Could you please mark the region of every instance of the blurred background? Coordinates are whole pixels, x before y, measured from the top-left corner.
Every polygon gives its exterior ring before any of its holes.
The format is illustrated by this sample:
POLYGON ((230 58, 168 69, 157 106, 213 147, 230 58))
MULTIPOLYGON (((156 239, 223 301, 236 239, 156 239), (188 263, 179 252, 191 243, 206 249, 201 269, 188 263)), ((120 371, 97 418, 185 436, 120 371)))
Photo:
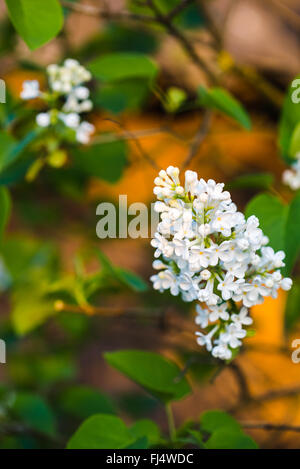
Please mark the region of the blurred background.
MULTIPOLYGON (((14 273, 12 283, 19 276, 32 280, 29 287, 24 281, 23 292, 3 288, 0 312, 0 337, 7 342, 7 363, 0 366, 0 393, 8 400, 16 393, 34 393, 44 397, 55 412, 55 423, 61 435, 70 435, 83 417, 89 416, 89 409, 80 412, 68 397, 76 385, 85 386, 110 396, 127 423, 146 415, 165 427, 164 413, 157 402, 126 378, 108 366, 102 357, 103 352, 126 348, 157 350, 183 366, 190 360, 194 394, 174 405, 175 422, 179 424, 204 410, 217 408, 229 411, 241 421, 300 424, 300 365, 291 362, 292 340, 300 337, 297 321, 288 329, 285 314, 286 295, 282 291, 276 300, 267 298, 263 304, 252 309, 257 335, 248 339, 238 358, 228 367, 217 367, 195 343, 194 309, 169 295, 153 292, 149 281, 153 254, 149 239, 121 239, 99 240, 96 235, 96 206, 103 201, 117 202, 120 193, 128 195, 128 203, 143 202, 149 206, 153 199, 153 180, 159 169, 171 165, 193 169, 202 177, 226 183, 238 208, 242 211, 253 196, 268 187, 268 180, 288 201, 292 194, 279 182, 287 163, 281 158, 278 142, 278 124, 287 87, 300 70, 300 9, 297 0, 217 0, 189 2, 177 18, 176 28, 184 34, 183 38, 167 26, 128 19, 124 12, 139 12, 144 7, 119 0, 64 1, 65 25, 59 36, 35 51, 31 51, 15 32, 8 18, 4 1, 0 5, 0 69, 10 94, 17 100, 24 80, 36 78, 43 82, 42 67, 72 57, 84 64, 104 54, 122 52, 137 52, 151 57, 159 66, 156 87, 145 91, 142 83, 128 82, 109 85, 94 89, 95 108, 90 118, 97 130, 96 139, 104 143, 103 152, 107 152, 110 145, 121 145, 122 160, 107 159, 106 177, 87 176, 66 167, 59 170, 49 168, 31 183, 21 180, 9 184, 13 207, 2 250, 3 261, 14 273), (131 272, 139 278, 141 283, 109 281, 107 272, 101 277, 102 285, 95 299, 96 306, 108 308, 105 314, 58 307, 57 301, 66 299, 56 295, 50 308, 36 303, 37 277, 52 283, 73 281, 75 276, 96 274, 102 268, 95 253, 99 248, 113 265, 131 272), (252 130, 246 130, 224 114, 214 113, 204 139, 195 139, 205 119, 205 112, 194 104, 198 86, 211 84, 213 75, 246 107, 252 121, 252 130), (170 97, 174 88, 183 93, 185 104, 178 110, 170 97), (258 182, 248 185, 242 176, 262 174, 258 182), (194 57, 194 53, 205 61, 205 70, 194 57)), ((249 432, 262 448, 300 448, 300 433, 249 428, 249 432)), ((0 434, 0 447, 51 447, 62 444, 21 431, 8 432, 4 426, 0 434)), ((172 5, 166 1, 161 3, 167 12, 172 5)), ((6 184, 8 175, 0 176, 0 184, 6 184)))

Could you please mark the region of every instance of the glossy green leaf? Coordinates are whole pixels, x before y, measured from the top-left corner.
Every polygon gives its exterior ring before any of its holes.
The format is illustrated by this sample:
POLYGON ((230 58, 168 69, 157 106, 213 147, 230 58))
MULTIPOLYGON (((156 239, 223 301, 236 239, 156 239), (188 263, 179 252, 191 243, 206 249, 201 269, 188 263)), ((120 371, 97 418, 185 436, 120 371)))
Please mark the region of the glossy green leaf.
POLYGON ((12 155, 11 157, 14 147, 15 149, 16 142, 14 138, 9 134, 1 131, 0 136, 0 172, 1 172, 10 164, 12 160, 12 155))
POLYGON ((200 105, 206 108, 218 110, 234 119, 242 126, 248 130, 252 129, 251 128, 251 121, 249 115, 243 107, 227 90, 217 87, 208 89, 202 86, 198 88, 198 101, 200 105))
POLYGON ((97 414, 88 419, 82 424, 71 438, 67 446, 68 449, 113 449, 124 448, 135 442, 135 438, 134 437, 121 419, 115 416, 101 414, 97 414))
POLYGON ((285 260, 286 266, 284 270, 287 275, 291 272, 299 254, 300 250, 300 193, 298 193, 293 199, 290 204, 286 222, 285 235, 285 250, 286 256, 285 260))
POLYGON ((10 215, 11 207, 11 201, 9 193, 6 188, 2 187, 0 187, 0 239, 2 239, 3 234, 10 215))
POLYGON ((286 302, 284 319, 285 329, 287 333, 293 330, 294 326, 299 322, 300 318, 300 284, 299 280, 294 280, 292 288, 288 293, 287 302, 286 302))
POLYGON ((146 437, 150 445, 153 445, 158 443, 160 438, 160 431, 157 425, 151 420, 147 419, 143 419, 138 421, 134 424, 131 426, 130 431, 131 433, 137 440, 141 438, 146 437))
POLYGON ((12 306, 11 318, 14 329, 18 335, 24 335, 30 332, 30 331, 44 323, 47 319, 56 314, 53 301, 50 301, 45 298, 42 293, 34 290, 28 289, 28 287, 23 287, 17 289, 13 294, 12 298, 13 308, 12 306), (26 298, 26 301, 23 299, 26 298))
MULTIPOLYGON (((290 163, 291 157, 290 151, 291 149, 291 141, 293 133, 297 125, 300 121, 300 108, 299 101, 295 99, 294 95, 297 91, 297 86, 296 87, 293 85, 297 85, 297 78, 300 80, 300 74, 292 82, 287 91, 284 102, 281 115, 279 126, 279 144, 283 158, 290 163)), ((300 82, 299 80, 298 89, 300 86, 300 82)))
POLYGON ((93 177, 102 179, 110 183, 115 183, 120 179, 127 161, 127 144, 123 141, 117 141, 109 143, 97 144, 74 150, 72 154, 76 168, 93 177))
POLYGON ((54 435, 56 426, 55 418, 51 409, 47 403, 44 399, 37 395, 25 392, 21 392, 23 393, 18 393, 12 407, 12 411, 20 420, 31 428, 39 432, 47 434, 54 435))
POLYGON ((5 0, 8 9, 8 13, 13 24, 18 33, 27 44, 31 50, 37 49, 55 37, 59 32, 63 25, 63 12, 60 4, 58 0, 5 0))
POLYGON ((215 431, 205 444, 206 448, 211 449, 256 449, 259 447, 256 443, 252 438, 241 431, 232 431, 226 428, 215 431))
POLYGON ((288 206, 282 204, 278 198, 269 194, 259 194, 250 201, 246 208, 245 214, 247 218, 252 215, 254 215, 259 219, 260 227, 263 231, 265 235, 269 237, 270 243, 274 250, 285 250, 285 242, 286 224, 288 213, 288 206))
POLYGON ((147 56, 139 53, 120 52, 118 53, 107 54, 98 58, 89 64, 89 69, 93 75, 95 77, 103 82, 109 82, 125 80, 131 78, 146 78, 150 80, 154 79, 157 74, 158 70, 157 66, 154 61, 147 56))
POLYGON ((148 290, 148 286, 144 280, 140 277, 129 270, 116 267, 116 271, 119 279, 126 285, 133 290, 139 292, 144 292, 148 290))
POLYGON ((180 370, 176 364, 162 356, 156 353, 146 351, 134 350, 123 350, 121 351, 106 353, 104 356, 108 363, 115 368, 140 385, 159 399, 165 402, 181 399, 190 393, 191 389, 185 377, 180 377, 180 370))
POLYGON ((97 254, 99 259, 102 266, 107 272, 111 276, 119 281, 123 284, 135 291, 139 292, 143 292, 148 290, 148 286, 141 277, 126 269, 121 268, 113 265, 105 254, 101 251, 97 249, 97 254))
POLYGON ((236 178, 232 181, 226 185, 227 190, 235 189, 269 189, 272 185, 274 180, 274 176, 269 173, 255 173, 253 174, 248 174, 242 175, 236 178))
POLYGON ((298 153, 300 154, 300 120, 297 125, 295 127, 292 133, 291 138, 289 150, 289 156, 293 158, 295 158, 298 153))
POLYGON ((235 420, 232 416, 225 412, 217 410, 212 410, 204 412, 201 416, 200 419, 201 428, 208 433, 212 433, 218 430, 225 428, 232 431, 239 431, 241 428, 240 424, 235 420))
POLYGON ((121 82, 106 83, 101 85, 95 96, 94 101, 96 105, 115 114, 121 113, 126 110, 135 110, 141 108, 149 94, 150 88, 147 80, 143 78, 141 79, 134 79, 130 78, 121 82))
POLYGON ((75 386, 64 391, 60 397, 60 406, 65 412, 80 419, 85 419, 95 414, 115 414, 114 406, 109 397, 97 390, 86 386, 75 386))

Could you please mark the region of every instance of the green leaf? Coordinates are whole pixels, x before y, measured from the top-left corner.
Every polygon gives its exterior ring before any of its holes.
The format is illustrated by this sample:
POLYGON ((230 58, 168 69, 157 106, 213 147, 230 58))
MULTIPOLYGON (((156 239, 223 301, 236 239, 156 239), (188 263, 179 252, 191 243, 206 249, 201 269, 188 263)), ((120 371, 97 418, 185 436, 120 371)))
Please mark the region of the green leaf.
POLYGON ((136 79, 131 78, 120 82, 107 83, 103 84, 97 92, 94 98, 94 103, 98 106, 115 114, 121 113, 126 110, 135 110, 141 108, 149 94, 150 89, 148 81, 144 78, 136 79))
POLYGON ((83 171, 90 176, 102 179, 110 183, 115 183, 120 179, 127 161, 127 144, 123 141, 115 141, 115 142, 91 145, 82 149, 74 148, 73 155, 74 163, 77 169, 83 171))
MULTIPOLYGON (((173 18, 173 23, 181 28, 198 28, 204 25, 205 21, 203 12, 200 5, 188 4, 184 9, 173 18)), ((180 0, 153 0, 157 8, 161 13, 166 15, 170 14, 173 9, 180 4, 180 0)), ((153 10, 146 5, 141 5, 134 1, 129 1, 129 7, 131 11, 148 16, 154 16, 153 10)), ((161 27, 154 25, 153 28, 161 29, 161 27)))
POLYGON ((274 180, 274 176, 269 173, 256 173, 252 174, 248 174, 242 175, 238 177, 231 182, 225 185, 228 190, 235 189, 251 189, 255 188, 262 189, 269 189, 272 185, 274 180))
POLYGON ((102 267, 106 270, 108 274, 119 281, 123 284, 135 291, 139 292, 143 292, 148 290, 148 286, 143 279, 132 272, 126 269, 120 268, 113 265, 105 254, 101 251, 97 249, 97 254, 101 263, 102 267))
POLYGON ((9 193, 6 188, 2 187, 0 187, 0 240, 2 239, 4 231, 5 228, 9 218, 11 209, 11 201, 9 193))
POLYGON ((164 105, 167 112, 173 113, 179 110, 182 105, 186 101, 187 97, 186 91, 182 89, 177 87, 169 87, 166 93, 164 105))
POLYGON ((124 448, 135 442, 134 439, 129 430, 121 419, 115 416, 99 414, 91 417, 82 424, 68 442, 67 449, 115 449, 124 448))
POLYGON ((295 87, 291 85, 296 82, 294 80, 300 79, 300 75, 294 79, 289 87, 285 98, 282 110, 279 126, 279 144, 283 158, 288 162, 290 162, 291 139, 296 126, 300 121, 300 108, 299 103, 292 101, 292 96, 295 91, 295 87))
POLYGON ((232 431, 237 431, 241 430, 240 424, 232 417, 228 413, 221 411, 217 410, 205 411, 201 416, 200 419, 201 428, 208 433, 212 433, 218 430, 225 428, 232 431))
POLYGON ((288 293, 287 302, 286 301, 284 320, 285 326, 285 330, 287 333, 291 331, 300 319, 300 282, 294 280, 292 288, 288 293))
POLYGON ((234 119, 242 126, 248 130, 252 129, 251 128, 251 122, 250 118, 248 114, 243 107, 229 92, 224 89, 215 87, 215 88, 206 89, 205 87, 201 86, 198 89, 198 96, 199 104, 205 108, 218 110, 234 119))
POLYGON ((57 314, 55 310, 52 302, 44 298, 42 292, 35 291, 34 289, 30 290, 26 287, 19 288, 13 293, 12 298, 13 306, 11 316, 13 326, 17 334, 22 335, 28 334, 31 331, 45 322, 50 317, 57 314))
POLYGON ((60 398, 60 405, 64 412, 83 420, 95 414, 101 413, 102 414, 115 414, 114 406, 109 397, 95 389, 85 386, 75 386, 63 392, 60 398))
POLYGON ((11 135, 1 131, 0 136, 0 172, 1 172, 10 164, 12 160, 11 156, 14 148, 16 144, 15 140, 11 135))
POLYGON ((16 399, 12 407, 12 411, 20 420, 31 428, 37 431, 50 435, 54 435, 56 426, 55 419, 53 413, 51 409, 45 400, 39 396, 31 393, 22 392, 17 394, 16 399))
POLYGON ((137 292, 144 292, 148 290, 148 285, 145 283, 143 279, 132 272, 128 270, 116 267, 115 269, 120 280, 122 282, 127 286, 133 290, 137 292))
POLYGON ((299 122, 294 129, 292 133, 291 138, 289 150, 289 155, 291 158, 295 158, 298 153, 300 153, 300 122, 299 122))
POLYGON ((154 61, 144 54, 135 53, 121 52, 117 53, 107 54, 98 58, 90 63, 88 67, 94 77, 104 82, 110 82, 124 80, 131 78, 145 78, 152 81, 156 76, 158 71, 158 68, 154 61))
POLYGON ((288 214, 286 222, 285 235, 285 249, 286 256, 285 260, 286 266, 284 269, 284 273, 288 274, 291 272, 299 254, 300 250, 300 235, 299 237, 300 229, 300 193, 298 193, 291 202, 289 208, 288 214))
POLYGON ((166 403, 172 401, 181 399, 190 393, 191 389, 185 377, 180 377, 180 370, 176 364, 162 356, 156 353, 146 351, 132 350, 124 350, 120 351, 107 353, 104 356, 108 363, 115 368, 140 385, 156 397, 166 403))
POLYGON ((158 427, 152 420, 146 419, 142 419, 131 426, 130 431, 131 433, 137 440, 141 438, 146 437, 150 446, 154 445, 158 443, 160 438, 160 431, 158 427))
POLYGON ((250 437, 244 433, 240 431, 231 431, 226 428, 215 431, 205 444, 206 448, 211 449, 257 449, 258 446, 254 440, 250 437))
POLYGON ((269 194, 259 194, 250 201, 246 208, 245 214, 247 218, 252 215, 254 215, 258 217, 260 223, 260 227, 263 231, 265 235, 269 237, 270 242, 270 246, 272 246, 275 251, 280 250, 285 250, 286 221, 288 214, 288 206, 282 204, 280 200, 274 196, 269 194))
POLYGON ((60 4, 58 0, 5 0, 8 10, 9 16, 16 30, 32 51, 40 47, 55 37, 63 27, 63 12, 60 4))

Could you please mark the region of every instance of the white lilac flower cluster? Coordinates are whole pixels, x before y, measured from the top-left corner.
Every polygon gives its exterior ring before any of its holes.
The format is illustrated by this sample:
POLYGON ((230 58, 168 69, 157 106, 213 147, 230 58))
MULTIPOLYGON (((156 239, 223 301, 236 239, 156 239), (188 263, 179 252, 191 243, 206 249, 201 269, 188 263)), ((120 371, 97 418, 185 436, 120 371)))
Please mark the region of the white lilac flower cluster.
POLYGON ((178 167, 169 166, 166 171, 162 170, 155 180, 154 192, 158 200, 155 204, 155 211, 159 212, 161 218, 151 245, 156 248, 153 266, 159 272, 151 277, 155 289, 160 291, 169 290, 172 295, 181 295, 185 302, 198 301, 196 323, 202 329, 207 329, 207 333, 196 332, 198 344, 205 347, 215 357, 226 360, 231 358, 234 350, 241 346, 241 341, 247 334, 245 327, 252 323, 252 319, 248 314, 249 307, 262 303, 266 296, 276 297, 279 287, 289 291, 292 283, 291 279, 282 277, 279 269, 284 266, 283 260, 285 256, 283 251, 275 252, 271 247, 267 247, 268 239, 259 227, 259 220, 254 216, 250 216, 247 220, 232 201, 229 192, 223 191, 224 185, 211 180, 198 179, 197 172, 185 171, 185 186, 180 184, 178 167))
POLYGON ((300 189, 300 152, 298 152, 295 157, 296 161, 291 165, 291 169, 288 169, 283 172, 283 182, 287 185, 293 190, 297 190, 300 189))
POLYGON ((91 110, 93 106, 92 102, 89 98, 90 90, 83 84, 91 80, 91 75, 77 60, 71 59, 66 59, 62 66, 52 64, 47 67, 47 73, 49 88, 49 92, 43 93, 40 89, 38 80, 26 80, 23 84, 23 88, 20 95, 23 100, 30 100, 38 97, 52 103, 57 103, 63 98, 63 104, 59 109, 52 107, 49 111, 40 113, 36 117, 37 124, 41 127, 48 127, 56 123, 60 120, 67 127, 75 131, 77 141, 84 144, 89 142, 91 135, 94 131, 94 126, 90 123, 81 119, 80 114, 91 110))

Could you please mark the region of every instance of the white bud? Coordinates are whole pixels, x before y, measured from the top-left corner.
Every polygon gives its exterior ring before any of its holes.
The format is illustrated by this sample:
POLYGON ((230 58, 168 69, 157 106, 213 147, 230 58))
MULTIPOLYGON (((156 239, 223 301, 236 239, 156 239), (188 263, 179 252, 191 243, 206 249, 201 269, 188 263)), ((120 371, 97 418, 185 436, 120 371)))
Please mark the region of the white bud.
POLYGON ((204 280, 208 280, 211 276, 211 272, 210 274, 209 270, 205 269, 206 270, 202 270, 200 274, 200 277, 204 280))

